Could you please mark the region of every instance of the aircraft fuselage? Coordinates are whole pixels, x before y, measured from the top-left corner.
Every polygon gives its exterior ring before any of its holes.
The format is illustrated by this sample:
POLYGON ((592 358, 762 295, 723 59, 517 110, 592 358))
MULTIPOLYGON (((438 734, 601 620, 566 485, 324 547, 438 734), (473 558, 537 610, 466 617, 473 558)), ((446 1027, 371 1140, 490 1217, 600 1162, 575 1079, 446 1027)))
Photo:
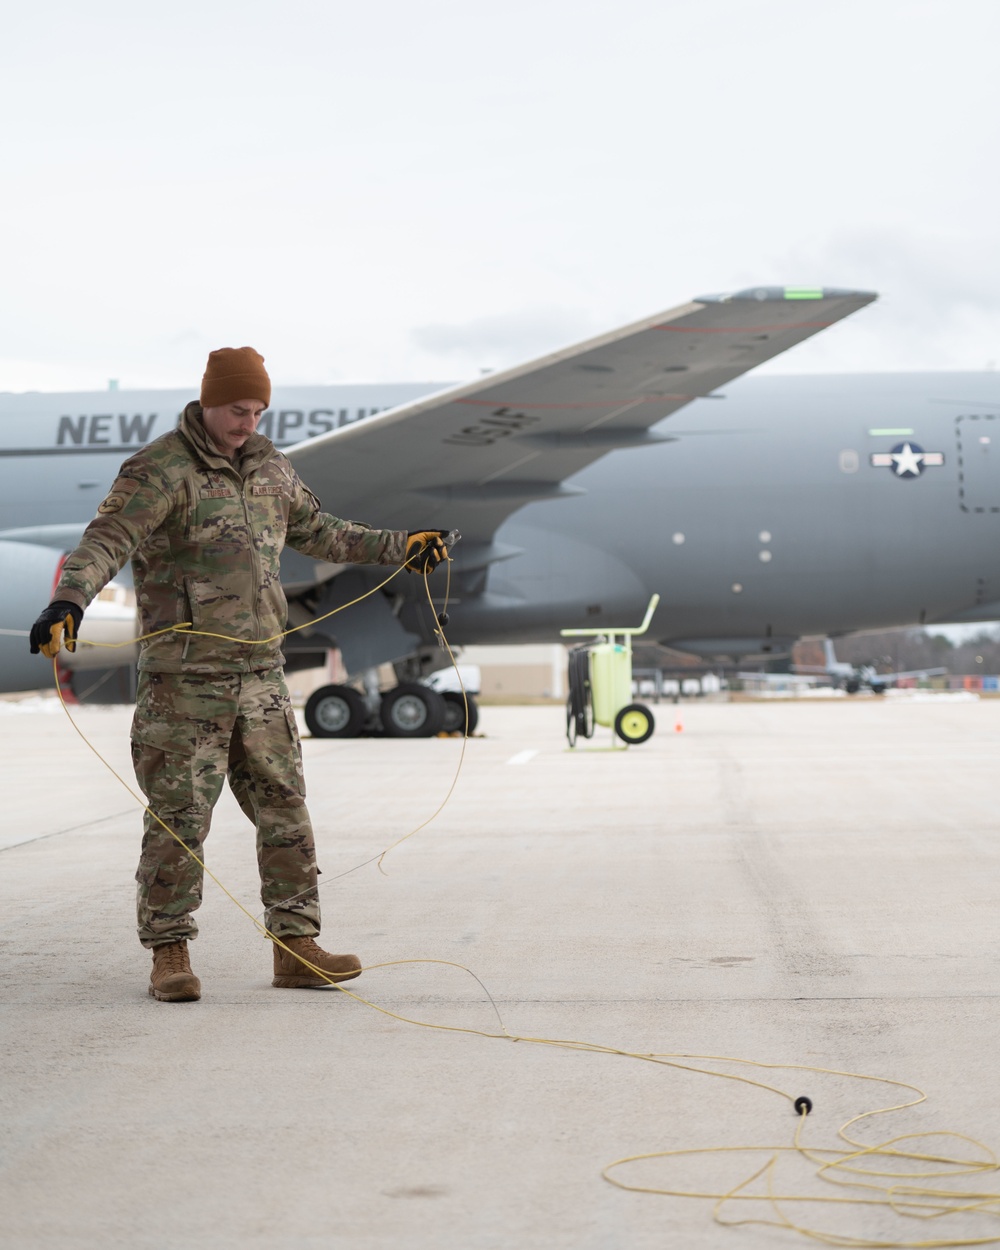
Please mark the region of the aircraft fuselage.
POLYGON ((497 542, 524 549, 523 556, 494 566, 485 598, 454 617, 458 634, 529 638, 564 626, 637 625, 653 592, 662 595, 651 636, 709 654, 746 652, 803 636, 919 623, 991 619, 1000 614, 1000 375, 960 374, 748 377, 727 386, 725 398, 699 400, 656 428, 677 441, 610 454, 567 482, 586 493, 525 507, 498 531, 497 542))
MULTIPOLYGON (((653 592, 662 598, 649 636, 708 655, 778 650, 803 634, 829 634, 907 624, 993 619, 1000 611, 1000 375, 930 373, 918 375, 759 376, 735 380, 720 397, 698 399, 655 428, 668 442, 610 453, 566 482, 583 493, 523 507, 497 530, 496 544, 522 553, 456 579, 449 634, 458 644, 556 639, 559 628, 637 625, 653 592)), ((188 392, 0 396, 0 530, 86 524, 127 455, 174 425, 188 392)), ((430 385, 287 388, 278 392, 261 429, 283 446, 434 390, 430 385)), ((41 606, 39 586, 30 598, 11 593, 0 628, 26 628, 41 606)), ((431 638, 431 627, 415 578, 400 619, 410 631, 431 638)), ((380 524, 374 499, 370 515, 356 518, 380 524)), ((451 522, 462 530, 461 503, 451 522)), ((337 499, 321 500, 336 515, 337 499)))

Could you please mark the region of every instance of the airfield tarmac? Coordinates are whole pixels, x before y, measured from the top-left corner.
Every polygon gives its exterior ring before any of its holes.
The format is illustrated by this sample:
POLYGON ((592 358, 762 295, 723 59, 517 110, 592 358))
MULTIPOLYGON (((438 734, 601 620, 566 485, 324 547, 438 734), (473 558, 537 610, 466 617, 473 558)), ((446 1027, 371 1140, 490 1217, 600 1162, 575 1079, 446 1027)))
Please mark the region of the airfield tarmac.
MULTIPOLYGON (((467 966, 414 962, 370 971, 347 987, 392 1013, 451 1028, 503 1032, 531 1038, 577 1039, 627 1051, 725 1055, 890 1077, 927 1091, 923 1105, 853 1126, 853 1136, 871 1144, 905 1133, 959 1132, 1000 1148, 997 779, 1000 701, 891 697, 844 702, 659 705, 657 734, 644 746, 611 753, 604 729, 585 750, 567 751, 560 708, 486 707, 445 811, 384 861, 338 878, 420 824, 445 797, 459 761, 460 741, 305 740, 303 752, 323 871, 326 944, 358 952, 365 962, 442 960, 467 966)), ((629 1058, 424 1028, 384 1015, 340 992, 272 990, 268 947, 234 905, 208 882, 192 959, 204 986, 199 1004, 159 1004, 146 995, 148 956, 134 939, 132 909, 139 820, 134 803, 77 738, 60 711, 0 708, 2 942, 0 1245, 14 1248, 348 1248, 352 1250, 627 1250, 808 1245, 799 1234, 753 1224, 728 1229, 713 1220, 713 1201, 622 1191, 601 1178, 602 1168, 625 1155, 715 1147, 792 1145, 798 1117, 781 1093, 629 1058)), ((912 1099, 906 1090, 842 1076, 704 1063, 814 1100, 802 1141, 829 1148, 850 1116, 912 1099)), ((1000 1235, 995 1215, 922 1222, 878 1207, 781 1204, 797 1223, 871 1239, 1000 1235)), ((651 1187, 727 1193, 772 1156, 729 1153, 648 1161, 620 1169, 619 1179, 651 1187)), ((251 830, 227 792, 208 845, 210 868, 257 914, 251 830)), ((129 781, 127 709, 80 711, 81 728, 129 781)), ((785 1154, 771 1184, 778 1193, 845 1195, 785 1154)), ((778 1218, 768 1204, 731 1201, 722 1219, 778 1218)), ((921 1143, 930 1152, 980 1158, 972 1145, 942 1138, 921 1143)), ((997 1192, 1000 1179, 960 1176, 953 1186, 997 1192)), ((766 1193, 767 1174, 747 1190, 766 1193)))

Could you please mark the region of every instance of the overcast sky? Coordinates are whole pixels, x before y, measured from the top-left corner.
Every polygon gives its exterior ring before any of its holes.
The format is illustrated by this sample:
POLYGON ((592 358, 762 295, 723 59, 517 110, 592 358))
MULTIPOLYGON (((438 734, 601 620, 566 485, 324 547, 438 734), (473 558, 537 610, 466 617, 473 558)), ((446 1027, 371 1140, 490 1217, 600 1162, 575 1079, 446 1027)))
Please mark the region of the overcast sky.
POLYGON ((276 383, 458 379, 515 362, 704 294, 766 283, 851 286, 880 291, 879 303, 766 367, 778 371, 983 368, 1000 359, 1000 256, 997 245, 1000 6, 993 0, 512 0, 499 5, 472 0, 180 0, 157 6, 117 0, 4 2, 0 56, 1 390, 197 385, 208 349, 250 343, 262 351, 276 383))

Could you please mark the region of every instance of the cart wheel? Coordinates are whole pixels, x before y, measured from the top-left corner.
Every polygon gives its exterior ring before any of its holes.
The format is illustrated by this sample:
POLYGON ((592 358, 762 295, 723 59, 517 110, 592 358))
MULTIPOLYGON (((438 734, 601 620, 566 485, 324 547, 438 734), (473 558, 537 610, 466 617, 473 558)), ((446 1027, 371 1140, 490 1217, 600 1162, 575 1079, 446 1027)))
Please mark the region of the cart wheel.
POLYGON ((622 708, 616 716, 614 727, 617 734, 626 744, 639 744, 650 738, 655 730, 655 722, 651 711, 644 705, 636 703, 622 708))

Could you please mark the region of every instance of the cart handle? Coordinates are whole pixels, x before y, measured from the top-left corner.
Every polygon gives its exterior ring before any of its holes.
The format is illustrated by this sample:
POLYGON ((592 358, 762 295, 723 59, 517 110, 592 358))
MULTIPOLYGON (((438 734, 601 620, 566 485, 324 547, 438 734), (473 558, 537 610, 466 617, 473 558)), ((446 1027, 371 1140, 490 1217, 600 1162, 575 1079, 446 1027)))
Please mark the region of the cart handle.
POLYGON ((659 593, 654 593, 649 602, 642 624, 638 627, 629 628, 573 629, 560 629, 560 636, 612 636, 616 635, 633 636, 645 633, 649 626, 653 615, 660 600, 659 593))

